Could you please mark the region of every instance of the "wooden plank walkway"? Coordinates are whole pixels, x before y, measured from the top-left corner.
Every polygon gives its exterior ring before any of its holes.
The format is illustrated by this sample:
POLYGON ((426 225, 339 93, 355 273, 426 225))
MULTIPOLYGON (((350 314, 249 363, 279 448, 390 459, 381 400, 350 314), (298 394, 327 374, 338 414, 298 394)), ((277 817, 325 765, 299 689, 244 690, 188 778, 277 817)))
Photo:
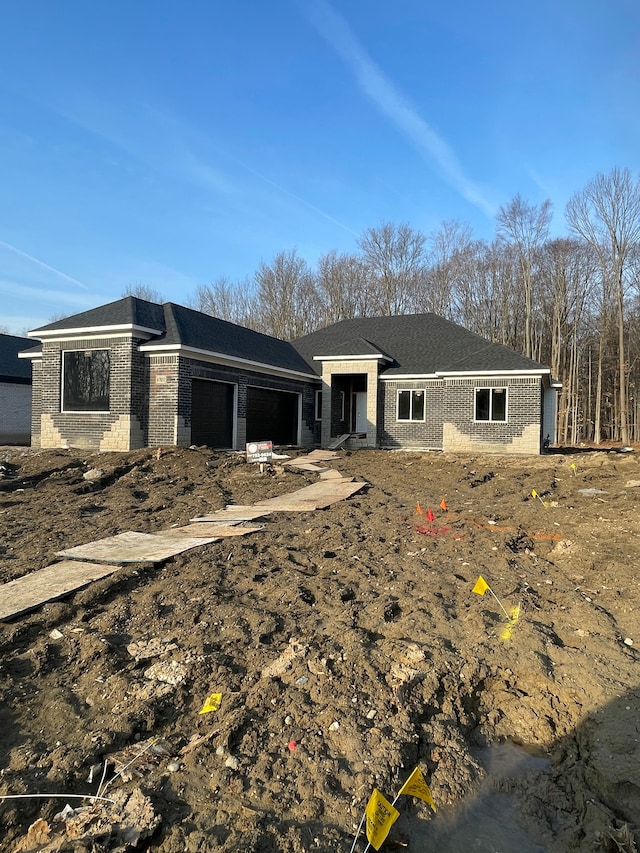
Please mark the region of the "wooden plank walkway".
POLYGON ((238 524, 242 522, 250 521, 271 514, 265 509, 257 509, 253 506, 235 505, 228 505, 225 509, 203 516, 192 518, 191 522, 212 522, 228 524, 238 524))
POLYGON ((212 537, 216 539, 237 536, 243 536, 248 534, 257 532, 265 528, 263 525, 254 525, 226 524, 221 522, 201 521, 169 529, 163 532, 163 535, 203 538, 212 537))
POLYGON ((85 586, 98 579, 109 575, 117 571, 122 565, 108 565, 77 561, 60 561, 59 562, 2 585, 0 600, 0 619, 6 619, 34 609, 45 602, 57 599, 85 586))
POLYGON ((363 488, 367 484, 363 481, 355 482, 350 478, 335 479, 324 480, 307 486, 292 493, 258 502, 254 505, 257 509, 266 508, 272 511, 311 511, 324 508, 336 502, 342 501, 363 488))
POLYGON ((57 556, 67 558, 59 562, 0 586, 0 619, 6 619, 28 611, 46 602, 66 595, 116 571, 126 563, 143 562, 158 563, 184 551, 216 541, 223 537, 244 535, 263 529, 261 525, 241 524, 280 511, 302 512, 317 510, 346 499, 368 484, 364 482, 356 482, 331 469, 315 466, 315 462, 326 462, 338 455, 328 450, 317 450, 299 459, 297 466, 304 470, 313 470, 320 474, 320 481, 288 494, 258 502, 252 506, 229 505, 225 509, 192 520, 189 524, 152 534, 130 531, 58 552, 57 556))
POLYGON ((129 531, 118 535, 71 548, 57 553, 56 555, 73 559, 112 563, 147 562, 161 562, 183 551, 215 541, 217 537, 206 538, 173 536, 164 532, 160 534, 148 534, 129 531))

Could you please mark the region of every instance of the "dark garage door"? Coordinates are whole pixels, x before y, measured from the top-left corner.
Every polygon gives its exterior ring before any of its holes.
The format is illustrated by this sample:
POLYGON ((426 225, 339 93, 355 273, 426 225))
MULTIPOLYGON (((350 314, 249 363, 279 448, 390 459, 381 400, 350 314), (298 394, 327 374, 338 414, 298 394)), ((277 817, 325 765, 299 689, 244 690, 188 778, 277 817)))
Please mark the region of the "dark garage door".
POLYGON ((247 389, 247 441, 271 440, 275 444, 296 444, 298 440, 298 394, 282 392, 250 386, 247 389))
POLYGON ((191 443, 197 445, 207 445, 212 447, 228 449, 232 447, 233 437, 233 420, 234 388, 233 384, 197 379, 192 379, 192 412, 191 443))

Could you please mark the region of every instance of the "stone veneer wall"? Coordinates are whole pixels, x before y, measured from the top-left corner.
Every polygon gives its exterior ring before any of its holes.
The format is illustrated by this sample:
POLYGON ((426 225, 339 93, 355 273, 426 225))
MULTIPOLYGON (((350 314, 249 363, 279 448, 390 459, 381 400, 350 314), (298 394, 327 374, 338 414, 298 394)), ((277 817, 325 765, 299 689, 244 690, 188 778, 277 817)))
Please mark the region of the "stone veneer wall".
POLYGON ((146 422, 144 382, 146 367, 143 356, 137 349, 139 341, 129 336, 117 338, 86 338, 69 341, 43 341, 39 370, 34 363, 34 388, 33 399, 34 421, 39 417, 38 429, 33 431, 32 443, 43 448, 69 446, 101 450, 124 451, 146 446, 146 422), (90 349, 110 349, 110 411, 103 413, 61 412, 62 351, 90 349))
POLYGON ((379 402, 378 373, 378 360, 346 360, 344 361, 323 361, 322 366, 322 410, 321 447, 327 447, 335 436, 331 436, 332 410, 332 376, 349 374, 366 376, 367 409, 367 427, 365 439, 350 439, 346 446, 351 449, 377 446, 377 433, 379 402))

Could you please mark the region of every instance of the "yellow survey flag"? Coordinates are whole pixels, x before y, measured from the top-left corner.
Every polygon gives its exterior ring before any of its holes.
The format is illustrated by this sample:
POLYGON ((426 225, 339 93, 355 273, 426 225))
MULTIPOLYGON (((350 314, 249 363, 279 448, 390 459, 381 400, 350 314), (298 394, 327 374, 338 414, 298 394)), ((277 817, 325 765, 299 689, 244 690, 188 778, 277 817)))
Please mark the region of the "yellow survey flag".
POLYGON ((473 588, 472 592, 473 592, 479 595, 484 595, 486 591, 490 588, 482 576, 479 576, 473 588))
POLYGON ((416 767, 399 791, 399 795, 407 795, 417 797, 427 802, 434 812, 437 811, 429 788, 420 769, 416 767))
POLYGON ((538 494, 536 490, 532 490, 531 494, 533 498, 537 498, 538 496, 538 494))
POLYGON ((386 799, 375 787, 365 810, 366 824, 366 833, 368 842, 377 850, 378 850, 386 838, 392 825, 397 819, 399 815, 399 811, 390 803, 386 799))
POLYGON ((221 693, 214 693, 207 697, 201 710, 200 710, 199 714, 204 714, 210 712, 217 711, 219 708, 221 703, 222 695, 221 693))

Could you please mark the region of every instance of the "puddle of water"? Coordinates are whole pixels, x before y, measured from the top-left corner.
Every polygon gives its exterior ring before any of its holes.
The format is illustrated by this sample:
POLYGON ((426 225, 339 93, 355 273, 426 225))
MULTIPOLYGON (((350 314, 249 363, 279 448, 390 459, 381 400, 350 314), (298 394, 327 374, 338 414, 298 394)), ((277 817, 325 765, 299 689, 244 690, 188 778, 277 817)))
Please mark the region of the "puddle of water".
POLYGON ((487 774, 465 801, 455 807, 440 806, 430 820, 419 820, 409 814, 399 819, 409 837, 409 849, 416 851, 437 851, 441 853, 457 853, 461 851, 485 853, 544 853, 546 848, 535 842, 518 823, 518 800, 516 795, 495 790, 501 780, 521 778, 530 771, 544 772, 549 769, 549 760, 513 743, 508 742, 494 745, 480 752, 477 758, 487 774))

